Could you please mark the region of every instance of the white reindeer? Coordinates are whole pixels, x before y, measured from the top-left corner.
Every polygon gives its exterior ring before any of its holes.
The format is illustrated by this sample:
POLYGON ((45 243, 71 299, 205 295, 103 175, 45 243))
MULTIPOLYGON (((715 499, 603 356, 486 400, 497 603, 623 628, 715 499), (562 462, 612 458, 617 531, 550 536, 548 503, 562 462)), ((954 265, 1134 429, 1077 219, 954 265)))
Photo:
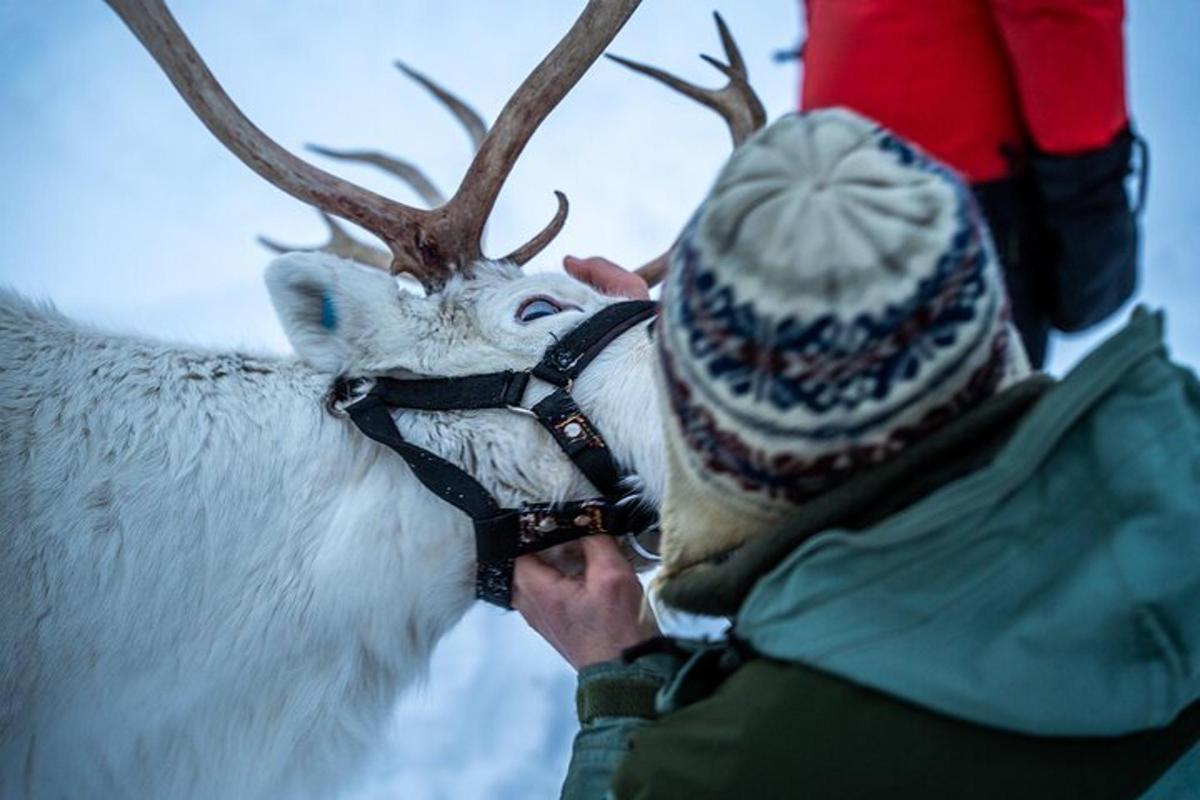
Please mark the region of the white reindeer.
MULTIPOLYGON (((408 208, 329 175, 289 154, 251 125, 225 95, 159 0, 110 0, 208 127, 242 160, 284 191, 377 233, 392 250, 392 272, 416 276, 428 293, 402 291, 396 276, 325 253, 291 254, 275 260, 265 274, 270 296, 299 360, 207 351, 110 333, 69 321, 53 309, 0 289, 0 797, 176 798, 297 797, 332 793, 372 747, 400 690, 423 671, 432 647, 472 603, 475 558, 470 521, 419 484, 404 462, 330 410, 330 389, 337 375, 451 376, 532 367, 552 341, 612 300, 560 274, 523 275, 517 266, 545 245, 563 223, 565 200, 549 228, 507 260, 487 260, 478 239, 502 182, 528 137, 632 14, 639 0, 590 0, 573 28, 505 106, 453 199, 431 212, 408 208)), ((536 422, 508 410, 393 413, 402 435, 471 473, 504 504, 590 497, 595 491, 536 422)), ((623 465, 639 477, 644 501, 657 504, 664 474, 647 328, 641 324, 612 342, 578 380, 572 392, 623 465)), ((524 405, 538 401, 550 388, 532 384, 524 405)))

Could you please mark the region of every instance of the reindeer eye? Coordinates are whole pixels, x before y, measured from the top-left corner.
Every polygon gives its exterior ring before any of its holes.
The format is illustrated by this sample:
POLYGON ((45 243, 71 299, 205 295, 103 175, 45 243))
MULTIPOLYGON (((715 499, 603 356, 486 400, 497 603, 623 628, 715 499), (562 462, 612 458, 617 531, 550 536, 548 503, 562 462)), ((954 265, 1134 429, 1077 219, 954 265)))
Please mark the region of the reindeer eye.
POLYGON ((516 317, 520 322, 527 323, 539 319, 557 314, 568 309, 578 310, 575 306, 567 305, 561 305, 555 301, 545 297, 535 297, 527 300, 521 305, 517 312, 516 317))

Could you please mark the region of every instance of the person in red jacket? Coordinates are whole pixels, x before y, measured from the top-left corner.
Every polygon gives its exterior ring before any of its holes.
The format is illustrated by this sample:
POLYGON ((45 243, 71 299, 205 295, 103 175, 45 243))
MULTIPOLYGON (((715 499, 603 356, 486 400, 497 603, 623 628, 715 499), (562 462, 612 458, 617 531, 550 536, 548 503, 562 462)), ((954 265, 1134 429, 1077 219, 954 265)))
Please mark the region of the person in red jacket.
POLYGON ((1035 367, 1044 363, 1050 329, 1073 332, 1096 324, 1116 310, 1133 293, 1136 277, 1137 231, 1125 188, 1134 142, 1125 99, 1123 0, 956 0, 923 4, 906 0, 807 0, 800 105, 804 109, 843 105, 871 117, 959 171, 971 183, 990 226, 1009 286, 1013 317, 1035 367))

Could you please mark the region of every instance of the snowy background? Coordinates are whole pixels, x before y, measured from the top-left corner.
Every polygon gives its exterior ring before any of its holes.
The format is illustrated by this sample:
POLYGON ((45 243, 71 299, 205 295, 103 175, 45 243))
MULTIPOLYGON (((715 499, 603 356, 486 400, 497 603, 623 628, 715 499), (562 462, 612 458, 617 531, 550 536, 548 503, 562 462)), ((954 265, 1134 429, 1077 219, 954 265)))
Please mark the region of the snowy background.
MULTIPOLYGON (((288 351, 260 280, 268 256, 254 241, 259 233, 299 244, 317 243, 325 234, 316 214, 264 183, 223 150, 197 122, 117 18, 97 0, 0 1, 0 283, 46 299, 79 318, 174 339, 279 353, 288 351)), ((463 95, 491 120, 515 86, 572 23, 582 1, 315 0, 214 2, 175 0, 172 7, 218 77, 251 118, 289 149, 311 142, 332 146, 380 148, 421 162, 448 192, 470 160, 467 138, 446 113, 390 66, 399 57, 463 95)), ((699 200, 728 150, 727 132, 714 115, 608 62, 599 63, 538 132, 503 193, 489 230, 489 252, 504 253, 542 226, 553 210, 552 188, 566 191, 573 205, 566 229, 530 269, 557 269, 562 255, 602 254, 632 266, 662 250, 699 200)), ((517 617, 480 607, 437 650, 430 683, 406 696, 376 760, 347 798, 555 798, 573 734, 573 675, 517 617)), ((1129 4, 1130 88, 1135 121, 1151 145, 1154 168, 1146 217, 1141 300, 1168 310, 1171 343, 1179 361, 1199 365, 1200 159, 1196 156, 1200 94, 1200 1, 1144 0, 1129 4)), ((721 52, 708 11, 721 10, 742 45, 757 89, 773 117, 793 108, 798 65, 772 63, 771 52, 792 47, 801 34, 795 0, 647 0, 610 51, 657 64, 714 86, 720 78, 695 55, 721 52)), ((417 199, 368 168, 337 166, 339 173, 406 202, 417 199)), ((1102 331, 1058 343, 1053 369, 1062 372, 1093 344, 1102 331)))

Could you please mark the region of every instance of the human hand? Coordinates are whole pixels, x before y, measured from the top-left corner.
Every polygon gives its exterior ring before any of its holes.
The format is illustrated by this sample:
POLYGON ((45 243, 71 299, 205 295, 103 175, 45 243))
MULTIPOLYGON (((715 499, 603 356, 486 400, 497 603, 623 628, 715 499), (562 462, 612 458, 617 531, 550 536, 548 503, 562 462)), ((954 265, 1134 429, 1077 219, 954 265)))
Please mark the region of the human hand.
POLYGON ((577 576, 564 575, 532 554, 516 559, 513 605, 528 623, 576 669, 617 658, 624 649, 660 633, 652 618, 642 619, 644 591, 634 571, 610 535, 590 535, 580 540, 586 564, 583 573, 577 576))
POLYGON ((564 260, 564 268, 569 275, 589 285, 604 294, 635 299, 649 299, 649 290, 645 281, 634 272, 626 270, 610 260, 601 257, 577 258, 568 255, 564 260))

